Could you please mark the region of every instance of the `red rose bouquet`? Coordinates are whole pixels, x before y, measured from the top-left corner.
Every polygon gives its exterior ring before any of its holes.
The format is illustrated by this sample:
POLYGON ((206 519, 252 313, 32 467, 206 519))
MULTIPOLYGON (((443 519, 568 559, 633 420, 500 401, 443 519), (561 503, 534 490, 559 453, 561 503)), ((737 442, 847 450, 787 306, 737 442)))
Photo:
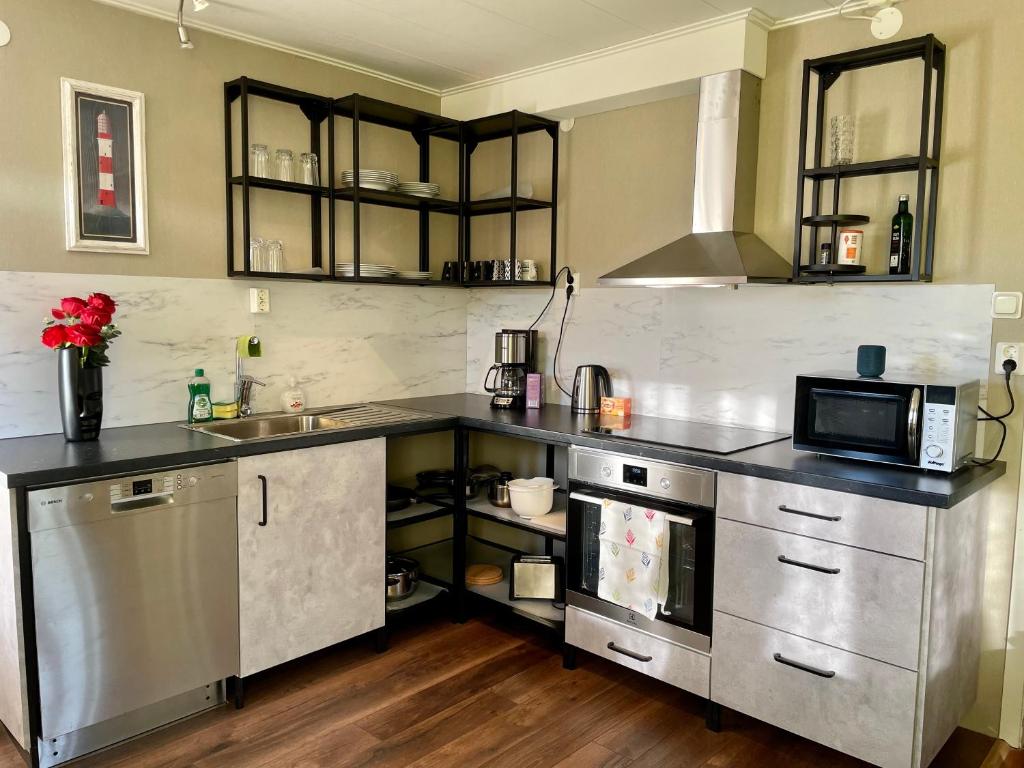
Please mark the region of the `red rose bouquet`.
POLYGON ((91 293, 86 300, 76 297, 67 297, 62 299, 59 307, 52 309, 41 336, 42 343, 51 349, 76 348, 80 349, 79 362, 82 368, 100 368, 110 363, 107 350, 111 341, 122 334, 111 319, 116 309, 116 302, 108 295, 101 293, 91 293))

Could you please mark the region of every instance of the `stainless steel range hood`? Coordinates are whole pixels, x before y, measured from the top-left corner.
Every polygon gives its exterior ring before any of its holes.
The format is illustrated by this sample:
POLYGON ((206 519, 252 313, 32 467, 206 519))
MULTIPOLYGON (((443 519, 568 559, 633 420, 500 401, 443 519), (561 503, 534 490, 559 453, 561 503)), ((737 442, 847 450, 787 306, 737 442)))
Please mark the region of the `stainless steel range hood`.
POLYGON ((620 286, 712 286, 785 282, 791 279, 791 265, 753 233, 760 92, 761 81, 754 76, 739 69, 702 78, 700 84, 692 233, 598 278, 598 284, 620 286))

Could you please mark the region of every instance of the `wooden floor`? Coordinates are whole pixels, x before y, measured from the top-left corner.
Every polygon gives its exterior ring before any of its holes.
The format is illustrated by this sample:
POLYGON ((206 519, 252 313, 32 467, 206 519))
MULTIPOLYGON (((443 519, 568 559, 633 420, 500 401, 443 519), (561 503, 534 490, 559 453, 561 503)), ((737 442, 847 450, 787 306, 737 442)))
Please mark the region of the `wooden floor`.
MULTIPOLYGON (((248 680, 246 707, 240 712, 226 706, 76 763, 75 767, 162 768, 303 768, 365 766, 472 767, 483 766, 583 768, 671 766, 675 767, 816 768, 863 766, 860 762, 735 713, 726 713, 721 734, 705 730, 702 700, 581 652, 577 671, 563 671, 558 650, 533 630, 508 618, 487 617, 459 625, 437 620, 398 630, 387 653, 376 655, 368 641, 348 643, 248 680)), ((977 734, 959 730, 932 766, 967 768, 1024 768, 1020 754, 977 734)), ((0 737, 0 768, 24 765, 12 744, 0 737)))

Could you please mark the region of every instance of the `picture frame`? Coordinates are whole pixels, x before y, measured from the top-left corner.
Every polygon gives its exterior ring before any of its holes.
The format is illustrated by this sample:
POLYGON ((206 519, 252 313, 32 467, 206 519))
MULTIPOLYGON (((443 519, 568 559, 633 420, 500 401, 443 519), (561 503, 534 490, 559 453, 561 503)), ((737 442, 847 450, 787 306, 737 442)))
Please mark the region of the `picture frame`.
POLYGON ((71 251, 149 254, 145 142, 144 93, 61 77, 61 87, 66 249, 71 251))

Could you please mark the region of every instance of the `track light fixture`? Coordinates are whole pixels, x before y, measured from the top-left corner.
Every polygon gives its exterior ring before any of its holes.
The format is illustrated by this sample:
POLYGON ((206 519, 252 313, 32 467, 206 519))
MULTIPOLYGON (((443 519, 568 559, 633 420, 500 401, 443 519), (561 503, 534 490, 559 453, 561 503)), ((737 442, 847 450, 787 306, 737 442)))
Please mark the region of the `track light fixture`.
POLYGON ((179 40, 179 44, 182 49, 191 49, 194 47, 189 37, 188 31, 184 25, 183 21, 184 7, 185 0, 179 0, 177 15, 177 31, 179 40))

